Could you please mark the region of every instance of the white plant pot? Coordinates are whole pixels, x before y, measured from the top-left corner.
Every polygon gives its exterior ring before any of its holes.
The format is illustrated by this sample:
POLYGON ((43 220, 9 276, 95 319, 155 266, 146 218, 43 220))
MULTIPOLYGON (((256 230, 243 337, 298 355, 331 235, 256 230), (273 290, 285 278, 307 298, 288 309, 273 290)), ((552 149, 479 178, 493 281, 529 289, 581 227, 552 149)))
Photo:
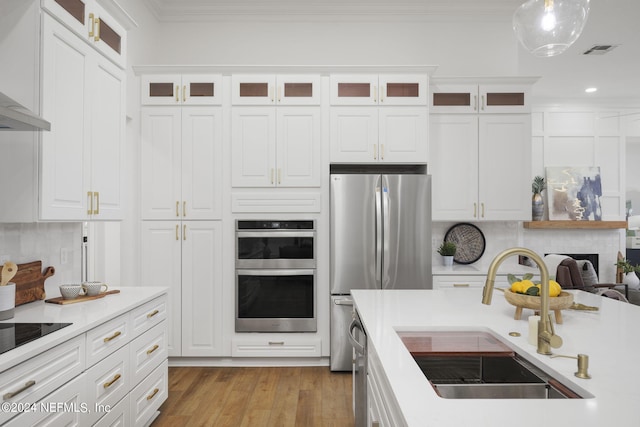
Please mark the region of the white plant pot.
POLYGON ((15 283, 11 282, 4 286, 0 286, 0 320, 5 320, 10 319, 14 317, 15 299, 15 293, 16 287, 15 283))
POLYGON ((627 284, 629 288, 629 289, 633 289, 636 290, 640 289, 640 280, 636 274, 635 272, 628 272, 630 273, 626 273, 623 279, 623 283, 627 284))
POLYGON ((444 266, 451 266, 453 265, 454 257, 455 256, 442 256, 442 261, 444 266))

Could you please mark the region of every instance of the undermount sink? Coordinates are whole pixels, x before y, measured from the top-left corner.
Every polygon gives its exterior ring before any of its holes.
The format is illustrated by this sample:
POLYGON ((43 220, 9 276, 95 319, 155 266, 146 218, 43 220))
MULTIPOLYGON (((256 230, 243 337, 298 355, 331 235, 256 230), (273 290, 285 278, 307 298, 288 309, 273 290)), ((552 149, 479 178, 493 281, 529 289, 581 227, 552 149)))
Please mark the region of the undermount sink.
POLYGON ((527 361, 504 343, 487 332, 465 331, 446 332, 440 331, 426 332, 398 332, 401 338, 422 372, 440 397, 450 399, 536 399, 583 398, 578 393, 527 361))

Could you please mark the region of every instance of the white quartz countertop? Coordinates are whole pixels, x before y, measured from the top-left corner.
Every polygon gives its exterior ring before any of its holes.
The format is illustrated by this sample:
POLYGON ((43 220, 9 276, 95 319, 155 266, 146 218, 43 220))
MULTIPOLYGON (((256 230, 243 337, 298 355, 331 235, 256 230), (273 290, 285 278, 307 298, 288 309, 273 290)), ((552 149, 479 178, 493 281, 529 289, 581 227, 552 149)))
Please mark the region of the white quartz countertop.
POLYGON ((28 359, 61 343, 85 332, 112 318, 129 311, 138 306, 167 293, 167 288, 161 287, 123 287, 118 294, 107 295, 100 299, 63 305, 35 301, 16 307, 14 318, 0 322, 0 324, 11 323, 73 323, 66 327, 1 354, 0 355, 0 372, 28 359))
POLYGON ((482 305, 480 289, 444 289, 440 290, 353 290, 354 302, 367 332, 368 342, 378 354, 381 365, 408 425, 417 427, 502 426, 588 426, 599 427, 607 425, 622 427, 640 426, 640 371, 637 367, 640 359, 640 307, 580 291, 573 291, 576 302, 601 307, 598 312, 563 310, 563 325, 554 325, 556 333, 564 340, 562 347, 553 350, 554 354, 575 356, 580 353, 588 355, 590 379, 579 379, 573 375, 577 370, 577 360, 565 358, 552 358, 537 353, 535 346, 528 344, 528 316, 534 313, 525 308, 522 320, 513 320, 515 308, 508 304, 500 292, 495 291, 491 305, 482 305), (479 330, 493 333, 526 359, 548 372, 579 394, 586 393, 594 397, 582 399, 445 399, 438 396, 420 370, 395 331, 417 331, 421 330, 479 330), (520 332, 520 337, 510 337, 508 332, 520 332))

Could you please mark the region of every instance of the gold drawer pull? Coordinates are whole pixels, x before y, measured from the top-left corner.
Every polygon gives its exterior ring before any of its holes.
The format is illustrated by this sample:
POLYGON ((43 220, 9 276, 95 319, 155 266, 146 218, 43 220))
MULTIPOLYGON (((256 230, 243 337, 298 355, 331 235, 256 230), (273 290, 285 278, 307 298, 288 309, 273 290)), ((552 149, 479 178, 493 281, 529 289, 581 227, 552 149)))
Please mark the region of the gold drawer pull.
POLYGON ((268 345, 276 345, 281 346, 285 344, 284 341, 269 341, 268 345))
POLYGON ((158 387, 157 389, 156 387, 153 392, 145 398, 148 400, 151 400, 159 391, 158 387))
POLYGON ((120 374, 116 374, 112 380, 103 384, 103 387, 106 388, 110 387, 113 384, 121 378, 121 376, 120 374))
POLYGON ((454 282, 453 287, 468 287, 471 285, 468 283, 455 283, 454 282))
POLYGON ((147 350, 147 355, 149 355, 158 349, 159 347, 158 345, 154 345, 151 349, 147 350))
POLYGON ((116 331, 112 336, 104 338, 103 342, 104 341, 106 343, 116 338, 121 335, 121 333, 120 331, 116 331))
POLYGON ((150 318, 158 314, 159 313, 159 309, 158 311, 157 309, 152 312, 148 314, 147 313, 147 318, 150 318))
POLYGON ((7 401, 33 386, 37 383, 33 380, 29 380, 31 381, 26 382, 24 386, 17 390, 16 391, 7 393, 3 395, 3 400, 7 401))

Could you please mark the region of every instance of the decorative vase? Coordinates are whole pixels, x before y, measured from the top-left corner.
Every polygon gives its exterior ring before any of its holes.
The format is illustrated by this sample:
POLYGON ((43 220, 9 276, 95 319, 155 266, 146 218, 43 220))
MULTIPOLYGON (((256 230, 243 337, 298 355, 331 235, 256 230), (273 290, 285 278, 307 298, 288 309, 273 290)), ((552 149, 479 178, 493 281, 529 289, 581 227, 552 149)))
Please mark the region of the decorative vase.
POLYGON ((532 197, 532 221, 542 221, 544 213, 544 200, 540 193, 534 193, 532 197))
POLYGON ((623 280, 623 283, 627 284, 630 290, 631 289, 636 290, 640 289, 640 280, 636 274, 635 272, 634 272, 625 273, 623 280))
POLYGON ((10 319, 14 317, 15 297, 15 293, 16 287, 15 283, 11 282, 4 286, 0 286, 0 320, 5 320, 10 319))
POLYGON ((443 265, 446 266, 452 266, 453 264, 454 256, 442 256, 443 265))

